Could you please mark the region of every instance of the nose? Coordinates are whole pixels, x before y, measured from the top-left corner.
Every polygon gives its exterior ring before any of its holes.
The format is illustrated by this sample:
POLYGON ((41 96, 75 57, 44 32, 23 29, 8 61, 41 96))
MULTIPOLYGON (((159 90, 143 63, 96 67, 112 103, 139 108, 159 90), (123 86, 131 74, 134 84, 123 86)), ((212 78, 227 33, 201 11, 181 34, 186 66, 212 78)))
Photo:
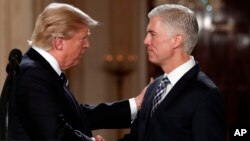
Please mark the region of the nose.
POLYGON ((144 44, 147 45, 150 43, 149 36, 148 34, 147 34, 144 40, 144 44))
POLYGON ((89 40, 87 38, 85 42, 83 45, 84 48, 89 48, 90 46, 89 40))

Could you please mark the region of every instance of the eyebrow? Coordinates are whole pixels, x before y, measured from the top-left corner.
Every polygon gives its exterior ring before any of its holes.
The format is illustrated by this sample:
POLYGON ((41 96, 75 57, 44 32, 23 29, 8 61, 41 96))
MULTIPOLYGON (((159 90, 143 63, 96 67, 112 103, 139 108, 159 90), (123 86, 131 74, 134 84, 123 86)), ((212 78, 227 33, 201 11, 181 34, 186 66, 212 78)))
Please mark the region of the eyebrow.
POLYGON ((152 30, 147 30, 147 32, 153 34, 158 33, 152 30))
POLYGON ((88 31, 86 35, 85 33, 81 35, 84 39, 85 38, 91 35, 90 31, 88 31))

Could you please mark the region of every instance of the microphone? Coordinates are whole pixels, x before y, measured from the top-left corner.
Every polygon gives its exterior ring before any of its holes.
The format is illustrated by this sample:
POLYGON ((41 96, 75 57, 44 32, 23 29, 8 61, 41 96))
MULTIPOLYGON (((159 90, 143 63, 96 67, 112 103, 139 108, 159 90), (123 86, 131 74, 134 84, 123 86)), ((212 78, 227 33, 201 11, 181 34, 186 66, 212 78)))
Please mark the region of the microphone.
POLYGON ((14 98, 14 84, 15 76, 19 71, 19 63, 21 62, 22 56, 22 52, 18 49, 12 49, 9 55, 9 62, 6 68, 6 70, 8 74, 2 90, 0 100, 0 132, 1 132, 0 136, 0 140, 8 140, 10 131, 9 132, 10 127, 8 126, 10 122, 9 119, 14 108, 14 102, 13 104, 14 98))
POLYGON ((12 49, 9 55, 9 65, 8 63, 6 70, 8 74, 11 70, 12 71, 18 73, 19 71, 19 63, 21 62, 22 56, 22 52, 18 49, 12 49))
POLYGON ((19 64, 21 61, 22 56, 22 52, 18 49, 12 49, 9 55, 9 60, 11 63, 15 63, 19 64))

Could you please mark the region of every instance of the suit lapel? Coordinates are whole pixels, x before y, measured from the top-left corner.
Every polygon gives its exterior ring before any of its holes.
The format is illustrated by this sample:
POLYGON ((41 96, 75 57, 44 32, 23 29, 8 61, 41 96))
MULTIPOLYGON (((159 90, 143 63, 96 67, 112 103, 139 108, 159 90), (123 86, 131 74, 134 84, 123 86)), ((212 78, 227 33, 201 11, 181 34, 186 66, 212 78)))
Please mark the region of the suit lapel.
POLYGON ((154 96, 154 94, 157 88, 160 83, 160 82, 163 77, 163 75, 159 77, 158 77, 153 84, 150 85, 145 95, 145 99, 143 100, 142 107, 144 107, 140 110, 144 113, 146 111, 151 110, 152 102, 152 100, 154 96))
MULTIPOLYGON (((175 98, 181 94, 182 94, 181 92, 187 85, 191 79, 195 77, 198 73, 200 69, 198 64, 197 64, 185 74, 174 86, 170 91, 168 94, 161 103, 154 113, 152 117, 153 118, 148 119, 148 125, 146 133, 143 135, 150 135, 150 129, 154 129, 155 121, 156 123, 158 119, 162 112, 164 112, 167 107, 175 100, 175 98)), ((152 101, 147 103, 147 104, 151 106, 152 104, 152 102, 153 96, 151 96, 148 101, 152 101)), ((150 117, 150 112, 151 108, 147 108, 144 112, 147 110, 148 114, 147 117, 150 117)), ((153 95, 151 90, 151 95, 153 95)), ((160 82, 157 82, 158 85, 160 82)), ((156 87, 159 85, 154 86, 156 87)), ((162 75, 161 79, 163 77, 162 75)), ((154 90, 156 89, 155 87, 154 90)), ((146 95, 145 96, 146 98, 146 95)))
POLYGON ((32 48, 31 48, 27 51, 26 55, 32 59, 33 60, 38 62, 45 67, 48 72, 49 70, 49 72, 53 78, 54 77, 60 84, 61 82, 60 78, 56 72, 48 62, 36 51, 32 48))
MULTIPOLYGON (((75 100, 73 96, 70 95, 71 93, 69 89, 65 89, 63 86, 63 82, 60 77, 48 62, 36 51, 32 48, 31 48, 27 51, 26 55, 32 59, 38 62, 45 67, 47 71, 51 74, 51 77, 55 78, 55 79, 60 86, 59 85, 62 94, 58 94, 61 96, 62 101, 66 101, 64 103, 66 102, 66 105, 63 105, 68 108, 70 107, 72 109, 68 109, 68 111, 73 112, 77 115, 78 119, 82 122, 77 125, 85 131, 85 133, 89 131, 87 127, 88 123, 86 123, 87 119, 86 115, 81 112, 81 109, 79 105, 76 100, 75 100), (86 126, 86 130, 85 128, 86 126)), ((91 133, 87 133, 90 134, 91 136, 91 133)))
POLYGON ((150 119, 150 114, 154 93, 156 90, 160 82, 163 77, 163 75, 161 76, 156 79, 155 79, 154 83, 151 84, 148 88, 145 94, 140 113, 140 118, 146 118, 144 119, 139 121, 140 123, 140 129, 139 127, 140 131, 139 133, 140 135, 138 136, 143 136, 148 134, 146 133, 145 133, 147 129, 148 124, 150 119))
POLYGON ((65 89, 63 86, 64 85, 63 82, 60 77, 48 62, 36 51, 32 48, 30 48, 26 54, 28 56, 33 60, 37 61, 38 62, 43 65, 46 69, 51 75, 51 77, 55 78, 55 79, 60 86, 63 94, 64 94, 64 98, 62 99, 66 99, 66 101, 74 107, 75 107, 76 103, 74 103, 74 100, 70 97, 72 96, 69 96, 70 91, 65 89))

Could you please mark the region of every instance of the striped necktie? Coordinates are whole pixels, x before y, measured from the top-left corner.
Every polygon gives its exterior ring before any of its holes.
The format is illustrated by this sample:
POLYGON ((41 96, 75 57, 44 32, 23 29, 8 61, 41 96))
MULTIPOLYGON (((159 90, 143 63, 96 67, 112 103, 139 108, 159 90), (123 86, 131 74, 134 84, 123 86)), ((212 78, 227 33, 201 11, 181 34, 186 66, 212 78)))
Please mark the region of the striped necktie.
POLYGON ((166 92, 166 88, 167 86, 170 82, 168 78, 166 77, 164 77, 161 81, 155 92, 152 105, 151 115, 151 117, 161 102, 162 100, 162 95, 166 92))

